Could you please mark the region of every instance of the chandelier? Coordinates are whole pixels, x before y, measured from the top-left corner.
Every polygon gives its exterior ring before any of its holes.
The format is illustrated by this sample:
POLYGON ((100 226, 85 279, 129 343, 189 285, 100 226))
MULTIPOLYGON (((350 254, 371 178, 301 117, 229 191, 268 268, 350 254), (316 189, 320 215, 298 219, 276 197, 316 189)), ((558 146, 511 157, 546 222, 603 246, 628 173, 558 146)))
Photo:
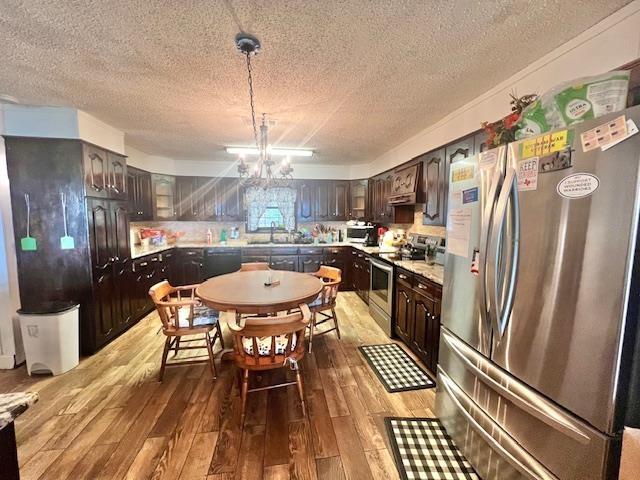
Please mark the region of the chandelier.
MULTIPOLYGON (((253 81, 251 63, 251 58, 259 52, 261 46, 259 41, 255 36, 241 32, 235 36, 236 47, 246 58, 251 116, 254 138, 256 149, 250 153, 257 153, 258 159, 252 167, 246 162, 244 153, 239 154, 238 174, 244 186, 260 186, 264 188, 287 187, 291 184, 293 169, 291 165, 289 156, 285 155, 279 164, 272 159, 272 149, 268 142, 268 127, 266 119, 266 114, 262 113, 262 121, 258 132, 254 102, 253 81)), ((254 149, 228 149, 226 150, 252 150, 254 149)))

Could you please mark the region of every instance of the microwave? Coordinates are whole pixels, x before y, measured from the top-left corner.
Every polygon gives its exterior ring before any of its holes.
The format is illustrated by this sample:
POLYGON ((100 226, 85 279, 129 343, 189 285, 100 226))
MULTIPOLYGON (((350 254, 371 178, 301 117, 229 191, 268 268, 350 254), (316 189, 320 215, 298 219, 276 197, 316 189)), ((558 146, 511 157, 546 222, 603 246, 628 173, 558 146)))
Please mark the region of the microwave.
POLYGON ((359 243, 364 244, 373 245, 377 244, 377 227, 373 225, 367 225, 363 226, 347 226, 346 241, 352 243, 359 243))

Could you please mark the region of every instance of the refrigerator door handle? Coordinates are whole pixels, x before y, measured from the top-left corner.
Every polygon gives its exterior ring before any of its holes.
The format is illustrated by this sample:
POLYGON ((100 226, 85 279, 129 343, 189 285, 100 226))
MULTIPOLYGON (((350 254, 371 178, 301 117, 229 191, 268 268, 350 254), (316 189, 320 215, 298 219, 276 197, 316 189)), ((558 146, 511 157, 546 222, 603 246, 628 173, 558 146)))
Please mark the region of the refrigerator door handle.
MULTIPOLYGON (((532 480, 557 480, 559 479, 548 470, 527 452, 516 442, 507 435, 502 435, 500 441, 496 440, 491 434, 487 432, 467 409, 463 403, 468 403, 468 407, 473 410, 478 407, 473 406, 471 401, 464 402, 466 395, 449 377, 438 365, 438 375, 440 387, 444 389, 451 399, 456 408, 466 420, 471 428, 496 452, 526 477, 532 480)), ((492 431, 501 432, 502 428, 489 418, 485 416, 493 425, 492 431)))
POLYGON ((491 317, 490 304, 487 300, 487 278, 488 252, 490 229, 495 209, 497 195, 499 186, 502 179, 502 174, 500 170, 496 169, 491 182, 482 218, 482 227, 480 235, 479 262, 480 280, 479 284, 480 290, 480 311, 484 327, 488 332, 491 328, 491 322, 488 317, 491 317))
POLYGON ((492 268, 490 272, 490 284, 492 291, 491 299, 495 309, 491 311, 491 323, 499 341, 502 337, 506 329, 513 305, 513 301, 515 294, 517 269, 519 258, 519 238, 520 230, 519 225, 520 217, 518 205, 518 191, 516 170, 508 167, 502 189, 496 205, 496 212, 492 222, 490 247, 493 254, 492 259, 492 268), (512 199, 512 220, 513 230, 511 239, 512 243, 511 254, 508 277, 503 280, 508 282, 506 295, 503 303, 500 302, 499 293, 501 289, 498 274, 499 264, 498 245, 501 240, 507 213, 508 203, 512 199))
MULTIPOLYGON (((477 378, 504 398, 532 416, 564 434, 582 444, 588 444, 591 439, 578 428, 566 420, 553 409, 543 403, 536 404, 515 392, 509 389, 504 383, 508 384, 506 380, 496 380, 489 373, 493 371, 490 367, 486 372, 477 364, 483 361, 465 345, 443 329, 442 338, 451 350, 462 362, 465 367, 477 378)), ((517 387, 510 385, 512 389, 517 387)))

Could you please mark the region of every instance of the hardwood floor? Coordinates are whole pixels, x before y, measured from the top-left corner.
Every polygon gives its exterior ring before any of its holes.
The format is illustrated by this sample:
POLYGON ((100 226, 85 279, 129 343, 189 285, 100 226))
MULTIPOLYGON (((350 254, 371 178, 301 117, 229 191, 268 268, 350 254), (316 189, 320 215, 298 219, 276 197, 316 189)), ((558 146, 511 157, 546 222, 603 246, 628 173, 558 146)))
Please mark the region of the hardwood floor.
MULTIPOLYGON (((307 354, 301 365, 309 416, 303 418, 295 386, 250 394, 245 429, 240 428, 240 400, 233 362, 217 360, 219 376, 214 382, 206 365, 173 367, 167 370, 162 384, 157 379, 164 337, 158 333, 159 320, 154 312, 129 331, 96 354, 83 360, 77 368, 59 377, 29 378, 25 368, 0 372, 0 392, 31 390, 40 392, 40 401, 16 421, 19 460, 23 479, 177 479, 181 480, 274 479, 398 479, 382 420, 386 416, 432 416, 434 389, 388 394, 358 351, 356 346, 389 341, 369 315, 367 306, 353 293, 340 293, 337 308, 343 340, 338 340, 334 332, 314 338, 313 354, 307 354)), ((279 379, 290 372, 280 369, 253 380, 265 383, 279 379)))

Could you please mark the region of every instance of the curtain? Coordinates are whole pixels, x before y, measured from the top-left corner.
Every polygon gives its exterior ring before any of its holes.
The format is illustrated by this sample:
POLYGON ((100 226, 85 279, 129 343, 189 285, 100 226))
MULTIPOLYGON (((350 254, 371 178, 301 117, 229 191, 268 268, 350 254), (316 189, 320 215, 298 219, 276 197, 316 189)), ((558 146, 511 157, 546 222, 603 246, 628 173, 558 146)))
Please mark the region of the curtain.
POLYGON ((268 206, 277 206, 283 216, 285 229, 289 231, 295 229, 295 204, 296 192, 293 188, 280 187, 265 189, 258 187, 251 187, 246 190, 247 211, 248 217, 247 222, 249 231, 253 231, 257 230, 260 218, 265 212, 268 206))

